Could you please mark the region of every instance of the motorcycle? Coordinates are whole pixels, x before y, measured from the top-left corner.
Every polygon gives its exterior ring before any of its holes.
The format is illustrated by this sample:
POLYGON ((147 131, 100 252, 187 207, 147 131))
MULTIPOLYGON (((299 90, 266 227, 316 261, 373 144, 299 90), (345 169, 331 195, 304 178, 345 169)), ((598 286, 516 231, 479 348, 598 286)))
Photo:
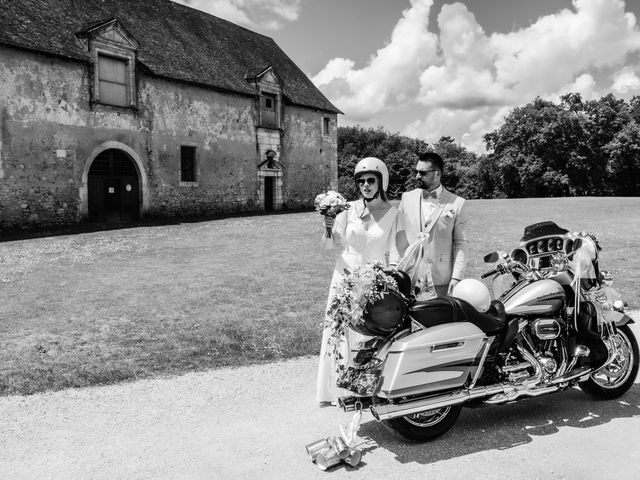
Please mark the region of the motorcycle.
POLYGON ((385 271, 396 280, 398 291, 390 290, 374 303, 368 305, 362 319, 350 327, 364 335, 365 340, 352 349, 350 365, 339 379, 339 385, 352 393, 337 402, 344 412, 369 409, 373 417, 407 440, 423 442, 441 436, 454 425, 463 407, 503 404, 526 398, 558 392, 576 385, 586 393, 599 399, 614 399, 629 391, 637 376, 639 356, 638 343, 629 325, 635 322, 624 312, 625 304, 611 285, 611 274, 599 271, 597 241, 586 234, 571 233, 552 222, 543 222, 527 227, 520 245, 510 253, 492 252, 483 259, 488 263, 496 263, 495 268, 483 274, 482 278, 491 277, 495 296, 486 312, 480 311, 463 298, 449 297, 415 302, 410 279, 402 270, 385 271))

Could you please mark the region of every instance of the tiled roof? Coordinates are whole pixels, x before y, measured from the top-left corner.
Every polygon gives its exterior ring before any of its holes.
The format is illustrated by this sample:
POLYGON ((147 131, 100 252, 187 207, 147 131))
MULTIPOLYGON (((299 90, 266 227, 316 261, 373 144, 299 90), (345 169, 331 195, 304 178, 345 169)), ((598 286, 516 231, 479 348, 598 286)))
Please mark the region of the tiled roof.
POLYGON ((222 19, 168 0, 0 0, 0 43, 84 61, 90 60, 88 53, 76 34, 115 18, 139 44, 137 59, 152 74, 243 94, 256 95, 255 89, 246 79, 247 74, 272 67, 282 81, 283 94, 287 102, 342 114, 313 84, 310 80, 271 38, 261 35, 222 19))

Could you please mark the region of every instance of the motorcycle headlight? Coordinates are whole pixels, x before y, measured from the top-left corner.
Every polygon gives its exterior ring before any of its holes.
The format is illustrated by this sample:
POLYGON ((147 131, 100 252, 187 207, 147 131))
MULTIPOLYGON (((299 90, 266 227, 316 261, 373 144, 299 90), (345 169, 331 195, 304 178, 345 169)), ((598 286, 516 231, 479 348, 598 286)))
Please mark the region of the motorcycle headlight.
POLYGON ((613 302, 613 309, 619 312, 624 312, 624 302, 621 300, 617 300, 613 302))

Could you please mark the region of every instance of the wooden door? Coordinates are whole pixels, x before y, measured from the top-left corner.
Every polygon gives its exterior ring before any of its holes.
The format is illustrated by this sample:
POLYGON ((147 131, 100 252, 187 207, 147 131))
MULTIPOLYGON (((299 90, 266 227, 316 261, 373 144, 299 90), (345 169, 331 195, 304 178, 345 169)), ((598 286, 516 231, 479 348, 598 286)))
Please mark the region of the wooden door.
POLYGON ((270 176, 266 176, 268 177, 264 177, 265 184, 264 193, 264 198, 265 202, 264 206, 266 212, 272 212, 274 209, 274 203, 273 199, 274 193, 274 177, 270 176))
POLYGON ((109 149, 97 156, 90 169, 88 179, 88 194, 89 220, 99 222, 122 222, 135 221, 139 220, 140 196, 138 174, 133 162, 125 152, 115 149, 109 149))

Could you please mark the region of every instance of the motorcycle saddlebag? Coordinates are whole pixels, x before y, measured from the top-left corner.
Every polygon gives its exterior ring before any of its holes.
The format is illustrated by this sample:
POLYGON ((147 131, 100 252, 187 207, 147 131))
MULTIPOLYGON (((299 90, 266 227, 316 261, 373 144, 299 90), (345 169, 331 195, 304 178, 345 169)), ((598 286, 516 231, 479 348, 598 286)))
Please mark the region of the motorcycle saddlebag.
POLYGON ((462 387, 469 377, 478 367, 478 359, 486 335, 479 328, 469 322, 457 322, 433 326, 424 330, 420 330, 396 340, 391 346, 383 367, 382 375, 383 379, 379 395, 386 398, 395 398, 405 396, 422 394, 462 387))

